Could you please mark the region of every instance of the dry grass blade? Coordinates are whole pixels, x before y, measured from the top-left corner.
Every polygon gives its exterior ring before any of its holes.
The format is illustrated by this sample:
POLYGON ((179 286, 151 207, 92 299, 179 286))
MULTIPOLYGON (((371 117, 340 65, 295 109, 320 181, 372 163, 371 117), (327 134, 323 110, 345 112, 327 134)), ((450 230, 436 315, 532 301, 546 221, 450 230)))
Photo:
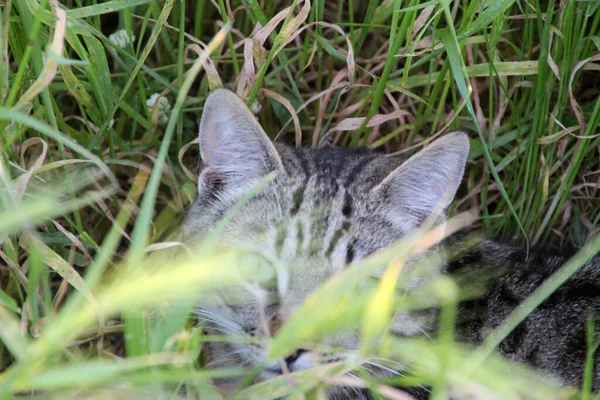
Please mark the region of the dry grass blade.
MULTIPOLYGON (((402 110, 397 110, 389 114, 378 114, 372 117, 368 122, 367 127, 374 127, 382 124, 389 121, 396 119, 400 117, 413 117, 409 112, 402 110)), ((346 118, 330 129, 328 133, 332 132, 341 131, 351 131, 359 129, 365 120, 365 117, 359 117, 355 118, 346 118)))
POLYGON ((31 252, 33 247, 35 247, 35 251, 39 252, 41 258, 44 263, 50 267, 82 294, 90 300, 94 299, 93 295, 80 275, 74 268, 61 257, 33 235, 29 233, 24 233, 21 237, 19 244, 23 249, 31 252))
POLYGON ((180 166, 185 175, 193 182, 196 182, 198 178, 196 174, 191 172, 183 163, 183 158, 185 154, 191 146, 200 144, 199 143, 199 137, 196 137, 195 139, 181 147, 181 148, 178 153, 178 158, 180 166))
POLYGON ((334 30, 339 33, 345 38, 348 48, 346 58, 346 62, 348 70, 348 77, 349 81, 352 81, 355 73, 355 64, 354 53, 352 43, 350 39, 341 28, 337 25, 320 21, 318 21, 306 25, 301 28, 296 30, 285 40, 281 46, 276 52, 276 54, 281 51, 299 35, 305 30, 313 26, 323 26, 334 30))
POLYGON ((258 44, 252 39, 244 39, 244 68, 237 82, 237 92, 238 96, 242 97, 245 90, 254 86, 256 77, 255 74, 256 74, 254 61, 255 51, 260 54, 261 62, 263 62, 266 57, 264 48, 262 46, 254 47, 258 44))
MULTIPOLYGON (((359 84, 353 84, 346 82, 342 82, 332 86, 312 96, 301 105, 296 111, 297 115, 303 110, 307 108, 310 104, 322 98, 331 94, 331 93, 341 89, 343 92, 351 88, 365 88, 369 85, 359 84)), ((281 135, 290 122, 293 122, 291 117, 283 126, 275 138, 277 140, 281 135)))
POLYGON ((295 141, 296 147, 300 147, 302 144, 302 133, 299 119, 297 114, 289 100, 282 96, 270 90, 262 88, 261 91, 265 96, 271 98, 275 100, 284 106, 289 112, 294 122, 295 136, 295 141))
POLYGON ((57 221, 53 220, 52 221, 53 225, 73 243, 85 256, 88 260, 91 260, 92 258, 83 244, 74 234, 70 232, 59 223, 57 221))
POLYGON ((571 107, 577 119, 579 126, 581 136, 585 136, 586 125, 583 113, 579 105, 574 96, 573 89, 573 83, 575 76, 580 69, 588 63, 600 60, 600 54, 598 54, 593 56, 579 62, 575 66, 571 72, 568 85, 569 99, 571 107))
MULTIPOLYGON (((31 101, 52 82, 57 72, 58 64, 52 56, 46 56, 45 63, 43 71, 34 83, 30 87, 19 99, 13 108, 17 110, 21 108, 26 104, 31 101)), ((67 25, 67 16, 65 11, 59 7, 58 0, 50 0, 54 11, 56 15, 56 20, 54 36, 48 51, 55 55, 62 58, 67 25)))
POLYGON ((304 4, 298 14, 290 19, 287 24, 283 26, 277 37, 276 42, 282 43, 286 43, 293 33, 298 31, 299 26, 305 22, 309 15, 311 9, 311 5, 310 0, 304 0, 304 4))
POLYGON ((18 204, 22 199, 25 194, 26 189, 30 179, 34 175, 35 171, 41 168, 48 154, 48 144, 43 140, 39 138, 32 138, 27 140, 22 144, 21 151, 21 164, 25 167, 24 155, 28 148, 37 144, 42 144, 42 151, 28 170, 18 178, 14 186, 14 191, 13 200, 14 204, 18 204))
POLYGON ((269 36, 281 22, 285 20, 285 19, 291 11, 291 7, 287 7, 279 12, 272 18, 268 22, 266 25, 261 28, 253 35, 252 40, 256 42, 259 46, 263 46, 269 36))
MULTIPOLYGON (((212 90, 223 87, 222 81, 216 69, 215 65, 210 56, 206 56, 206 59, 203 65, 203 67, 207 76, 210 89, 212 90)), ((193 44, 187 46, 185 50, 185 57, 186 63, 192 63, 194 60, 189 59, 187 55, 188 51, 192 51, 196 53, 198 57, 203 57, 205 51, 201 49, 198 45, 193 44)))
POLYGON ((429 20, 431 15, 436 7, 435 5, 431 5, 424 8, 420 13, 416 20, 412 29, 413 30, 412 34, 411 39, 413 39, 418 36, 422 28, 427 24, 429 20))
POLYGON ((162 242, 158 243, 154 243, 150 245, 146 248, 146 252, 150 252, 163 250, 178 247, 183 246, 183 242, 162 242))

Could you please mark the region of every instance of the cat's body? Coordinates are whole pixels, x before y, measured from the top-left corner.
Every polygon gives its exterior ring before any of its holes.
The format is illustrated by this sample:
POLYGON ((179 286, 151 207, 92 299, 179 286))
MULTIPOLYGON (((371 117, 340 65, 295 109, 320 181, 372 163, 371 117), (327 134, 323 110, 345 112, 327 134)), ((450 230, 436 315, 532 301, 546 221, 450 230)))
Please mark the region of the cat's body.
MULTIPOLYGON (((200 240, 269 173, 274 173, 274 179, 243 204, 226 225, 220 241, 226 246, 240 246, 254 250, 276 270, 277 282, 270 288, 249 288, 244 300, 233 305, 222 299, 200 307, 198 315, 207 322, 208 332, 241 336, 268 336, 274 334, 314 289, 352 263, 388 246, 413 232, 426 221, 441 221, 461 181, 469 146, 465 134, 452 134, 440 139, 406 161, 367 152, 332 149, 297 149, 271 143, 244 103, 231 92, 219 89, 207 99, 200 129, 200 146, 203 166, 199 179, 199 196, 187 215, 184 231, 187 240, 200 240)), ((571 385, 578 385, 581 381, 586 350, 585 328, 590 310, 600 316, 600 257, 596 256, 562 288, 532 314, 505 340, 500 349, 508 358, 528 362, 571 385)), ((475 318, 459 327, 465 340, 477 343, 564 262, 565 258, 534 254, 527 256, 521 249, 483 240, 474 251, 448 265, 433 269, 405 289, 413 290, 444 272, 460 272, 479 265, 483 268, 502 268, 502 275, 493 280, 487 296, 463 305, 465 313, 479 312, 475 318)), ((210 346, 210 358, 227 360, 235 365, 266 366, 260 377, 266 379, 282 374, 281 362, 267 364, 265 347, 257 344, 215 343, 210 346)), ((309 368, 317 363, 344 360, 342 354, 320 354, 299 350, 285 360, 289 372, 309 368)), ((408 315, 397 315, 392 329, 403 336, 426 333, 436 324, 430 317, 418 318, 408 315)), ((359 337, 352 333, 341 333, 326 339, 327 343, 350 350, 359 347, 359 337)), ((600 358, 596 357, 594 388, 600 391, 600 358)))
MULTIPOLYGON (((595 341, 600 337, 600 327, 597 319, 600 312, 600 256, 596 255, 545 301, 532 312, 499 346, 499 352, 509 359, 532 365, 566 385, 579 386, 583 377, 587 350, 586 333, 588 318, 595 317, 595 341)), ((459 325, 459 331, 465 341, 475 344, 481 343, 493 328, 497 328, 515 308, 527 298, 555 272, 568 261, 569 257, 552 249, 532 249, 528 254, 522 246, 509 245, 496 241, 484 240, 463 257, 450 264, 447 272, 458 272, 465 269, 472 271, 484 268, 502 272, 489 281, 489 288, 485 296, 462 304, 463 323, 459 325)), ((593 391, 600 391, 600 354, 595 353, 593 391)))

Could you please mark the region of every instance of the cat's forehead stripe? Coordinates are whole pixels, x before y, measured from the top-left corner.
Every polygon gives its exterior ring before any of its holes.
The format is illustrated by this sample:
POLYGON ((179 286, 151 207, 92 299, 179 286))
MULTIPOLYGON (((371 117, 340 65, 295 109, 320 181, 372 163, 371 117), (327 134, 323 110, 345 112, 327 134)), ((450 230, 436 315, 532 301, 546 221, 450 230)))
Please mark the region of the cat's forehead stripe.
POLYGON ((390 158, 384 158, 383 156, 365 151, 356 150, 352 151, 336 149, 294 149, 280 145, 276 145, 288 174, 294 177, 298 177, 299 172, 308 179, 313 176, 317 175, 324 180, 328 177, 334 185, 340 184, 346 186, 350 186, 360 180, 362 175, 371 173, 373 169, 371 167, 372 164, 379 165, 389 164, 395 166, 398 162, 390 158))

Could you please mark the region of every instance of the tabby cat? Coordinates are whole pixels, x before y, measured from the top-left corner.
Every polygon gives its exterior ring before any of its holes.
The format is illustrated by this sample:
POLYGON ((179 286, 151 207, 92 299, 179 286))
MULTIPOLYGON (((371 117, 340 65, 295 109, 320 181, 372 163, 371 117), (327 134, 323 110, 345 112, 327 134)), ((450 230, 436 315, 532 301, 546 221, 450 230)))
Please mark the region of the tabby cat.
MULTIPOLYGON (((198 316, 206 322, 205 328, 209 333, 256 337, 273 335, 315 288, 351 264, 387 247, 414 231, 427 220, 442 220, 461 182, 469 150, 469 141, 464 133, 451 133, 432 143, 406 161, 365 151, 328 148, 312 149, 294 148, 271 142, 249 109, 234 93, 220 88, 209 95, 205 104, 199 132, 201 161, 198 182, 199 196, 186 216, 183 233, 188 240, 201 240, 265 175, 275 172, 275 178, 244 204, 226 224, 221 240, 225 246, 250 246, 277 267, 277 286, 266 304, 255 301, 232 305, 223 300, 199 307, 198 316)), ((499 352, 509 358, 530 364, 566 385, 580 386, 586 354, 586 324, 591 311, 600 316, 600 256, 596 256, 525 320, 500 346, 499 352)), ((484 312, 478 318, 459 325, 462 338, 477 344, 555 270, 566 261, 566 257, 545 252, 528 254, 520 248, 492 241, 482 241, 465 256, 444 266, 448 270, 501 267, 503 273, 493 281, 486 296, 461 308, 465 312, 475 306, 484 312)), ((345 358, 343 354, 318 354, 300 349, 281 362, 267 363, 266 350, 262 345, 249 343, 212 343, 209 347, 210 360, 229 359, 234 365, 265 366, 259 377, 262 381, 282 374, 282 367, 292 372, 345 358)), ((403 315, 393 323, 394 332, 403 335, 420 335, 431 329, 430 320, 403 315)), ((328 343, 348 349, 358 348, 358 335, 344 333, 328 338, 328 343)), ((600 357, 596 356, 593 383, 594 390, 600 390, 600 357)))

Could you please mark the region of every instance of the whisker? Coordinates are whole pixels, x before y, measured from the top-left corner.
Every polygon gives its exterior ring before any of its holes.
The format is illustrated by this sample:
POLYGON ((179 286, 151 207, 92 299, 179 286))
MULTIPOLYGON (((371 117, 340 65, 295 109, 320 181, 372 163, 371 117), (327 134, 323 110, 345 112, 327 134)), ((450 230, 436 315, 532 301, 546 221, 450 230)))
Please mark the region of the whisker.
POLYGON ((228 331, 223 333, 228 333, 232 335, 243 335, 245 334, 240 326, 236 323, 230 319, 224 316, 206 310, 198 309, 194 310, 195 314, 200 321, 207 322, 221 327, 228 331))
MULTIPOLYGON (((366 363, 378 368, 385 370, 393 374, 394 375, 405 378, 407 376, 399 371, 388 368, 380 364, 371 362, 366 362, 366 363)), ((428 393, 430 393, 431 389, 421 384, 417 384, 416 386, 428 393)), ((360 368, 365 370, 368 372, 372 373, 374 372, 369 369, 368 369, 363 365, 364 366, 360 366, 360 368)), ((382 360, 391 362, 393 361, 383 359, 382 360)))
POLYGON ((236 322, 226 316, 210 311, 203 309, 196 309, 194 311, 197 316, 214 321, 222 325, 226 325, 234 327, 235 326, 240 326, 236 322))
POLYGON ((247 359, 240 359, 233 356, 240 355, 246 355, 250 352, 246 349, 238 349, 238 350, 227 353, 209 361, 206 365, 206 367, 210 367, 222 364, 228 361, 234 361, 238 362, 242 366, 247 365, 250 361, 247 359))
POLYGON ((387 372, 391 373, 392 375, 403 376, 400 372, 393 369, 385 366, 375 362, 367 361, 364 363, 375 367, 387 372))
POLYGON ((376 374, 374 373, 376 372, 371 369, 363 365, 362 365, 358 367, 360 368, 358 369, 361 369, 372 375, 376 374))
POLYGON ((423 328, 419 327, 418 326, 419 331, 432 342, 436 342, 434 340, 423 328))
POLYGON ((378 360, 382 361, 386 363, 393 364, 398 366, 401 368, 405 369, 409 369, 407 366, 399 362, 392 360, 379 357, 371 357, 372 360, 378 360))

